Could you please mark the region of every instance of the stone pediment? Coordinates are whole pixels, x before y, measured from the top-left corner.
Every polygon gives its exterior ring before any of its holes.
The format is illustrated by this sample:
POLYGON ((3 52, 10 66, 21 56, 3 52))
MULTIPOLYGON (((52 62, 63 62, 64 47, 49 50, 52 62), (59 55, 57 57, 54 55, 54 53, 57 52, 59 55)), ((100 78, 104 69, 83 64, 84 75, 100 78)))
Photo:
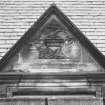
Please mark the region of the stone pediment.
POLYGON ((79 72, 84 73, 99 72, 103 72, 105 67, 104 63, 105 59, 104 57, 94 46, 80 31, 55 5, 52 5, 32 27, 27 31, 24 35, 11 49, 3 58, 0 63, 0 65, 1 71, 6 72, 10 71, 15 72, 34 72, 34 73, 38 72, 42 73, 43 72, 62 72, 71 73, 71 72, 75 73, 79 72))

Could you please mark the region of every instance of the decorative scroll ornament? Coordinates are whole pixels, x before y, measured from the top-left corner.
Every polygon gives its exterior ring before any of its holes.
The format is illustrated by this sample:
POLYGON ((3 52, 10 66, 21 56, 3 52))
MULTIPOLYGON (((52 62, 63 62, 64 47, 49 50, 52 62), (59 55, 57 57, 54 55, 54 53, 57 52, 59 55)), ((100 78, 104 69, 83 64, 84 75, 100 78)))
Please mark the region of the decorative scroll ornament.
POLYGON ((62 50, 63 54, 68 58, 75 58, 79 56, 80 54, 80 49, 78 43, 73 41, 69 42, 70 41, 65 41, 64 46, 63 44, 62 50))

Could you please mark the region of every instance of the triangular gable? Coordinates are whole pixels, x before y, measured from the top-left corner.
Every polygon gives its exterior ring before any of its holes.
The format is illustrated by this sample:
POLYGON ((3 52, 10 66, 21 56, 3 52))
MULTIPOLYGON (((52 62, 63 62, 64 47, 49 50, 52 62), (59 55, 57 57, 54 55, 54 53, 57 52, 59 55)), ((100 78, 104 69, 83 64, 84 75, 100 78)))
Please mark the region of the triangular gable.
POLYGON ((46 71, 46 69, 49 71, 62 71, 68 71, 72 72, 83 71, 87 72, 88 71, 92 71, 94 72, 101 71, 105 68, 105 64, 104 63, 105 59, 103 55, 101 53, 83 34, 57 7, 56 5, 51 5, 48 9, 41 17, 25 34, 7 53, 1 60, 0 63, 0 70, 3 71, 30 71, 34 72, 41 71, 46 71))

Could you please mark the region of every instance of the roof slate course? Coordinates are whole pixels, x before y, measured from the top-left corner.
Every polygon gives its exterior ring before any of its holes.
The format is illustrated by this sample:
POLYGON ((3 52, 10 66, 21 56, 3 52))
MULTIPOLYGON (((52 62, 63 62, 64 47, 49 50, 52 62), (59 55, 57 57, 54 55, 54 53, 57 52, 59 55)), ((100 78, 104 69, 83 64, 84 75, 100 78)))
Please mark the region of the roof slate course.
POLYGON ((105 1, 103 0, 62 0, 21 0, 1 0, 0 3, 0 58, 2 58, 7 51, 16 43, 18 39, 20 39, 29 28, 31 26, 32 26, 35 21, 37 21, 37 20, 52 3, 56 3, 56 4, 60 9, 60 10, 64 12, 64 13, 86 36, 89 40, 90 39, 93 44, 105 55, 105 1))

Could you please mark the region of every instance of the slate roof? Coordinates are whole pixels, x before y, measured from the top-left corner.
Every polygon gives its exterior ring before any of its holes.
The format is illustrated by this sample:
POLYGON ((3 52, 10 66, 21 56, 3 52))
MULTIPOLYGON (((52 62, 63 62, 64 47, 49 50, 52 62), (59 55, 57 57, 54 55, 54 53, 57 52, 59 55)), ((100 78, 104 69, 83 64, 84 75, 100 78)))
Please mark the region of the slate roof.
POLYGON ((83 33, 76 27, 77 26, 73 24, 68 17, 63 14, 58 8, 55 4, 52 4, 45 12, 31 28, 29 28, 29 30, 24 34, 22 38, 20 38, 16 44, 11 48, 1 60, 0 63, 0 67, 1 71, 4 66, 5 68, 5 66, 16 53, 19 52, 19 51, 23 45, 29 41, 30 37, 32 37, 32 35, 36 33, 39 28, 47 21, 52 14, 56 15, 60 20, 68 29, 79 41, 90 53, 93 57, 101 66, 105 68, 105 63, 104 65, 105 59, 105 58, 103 54, 91 43, 89 39, 87 39, 83 33))
POLYGON ((29 28, 43 13, 50 5, 50 4, 55 3, 59 7, 61 11, 63 11, 72 22, 83 32, 86 37, 90 39, 93 44, 104 54, 105 54, 105 1, 103 0, 39 0, 1 0, 0 3, 0 58, 2 58, 6 53, 24 34, 29 28))

